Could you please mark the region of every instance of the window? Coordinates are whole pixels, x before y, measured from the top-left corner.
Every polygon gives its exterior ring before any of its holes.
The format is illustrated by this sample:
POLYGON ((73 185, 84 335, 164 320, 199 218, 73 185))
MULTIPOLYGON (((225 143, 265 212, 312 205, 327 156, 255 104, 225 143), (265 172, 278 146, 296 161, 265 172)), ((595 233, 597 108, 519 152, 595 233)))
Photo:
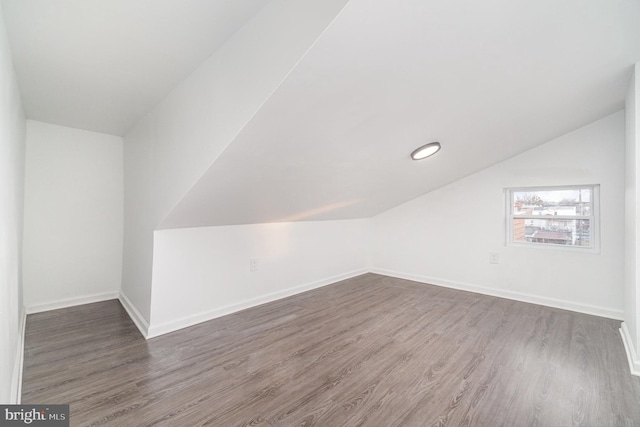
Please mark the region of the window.
POLYGON ((577 186, 524 188, 507 189, 507 245, 522 245, 540 247, 564 248, 581 251, 595 252, 599 250, 598 220, 599 202, 599 186, 595 185, 577 186))

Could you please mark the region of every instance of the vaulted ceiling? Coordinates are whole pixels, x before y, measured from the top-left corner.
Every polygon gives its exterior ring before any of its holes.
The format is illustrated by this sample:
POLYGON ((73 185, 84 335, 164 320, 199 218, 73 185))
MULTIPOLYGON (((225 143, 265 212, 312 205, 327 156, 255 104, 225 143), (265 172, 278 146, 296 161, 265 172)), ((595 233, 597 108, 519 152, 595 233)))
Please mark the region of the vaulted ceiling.
POLYGON ((26 114, 31 119, 121 136, 218 48, 241 26, 264 6, 267 0, 4 0, 2 4, 16 72, 26 114))
POLYGON ((241 133, 162 223, 163 228, 299 220, 326 220, 369 217, 622 109, 632 64, 640 58, 640 1, 491 1, 351 0, 292 72, 241 133), (440 141, 443 149, 435 156, 417 163, 408 156, 418 146, 436 140, 440 141))
MULTIPOLYGON (((161 228, 282 221, 339 219, 369 217, 622 109, 632 66, 640 57, 640 2, 633 0, 541 0, 533 1, 491 0, 480 2, 469 0, 351 0, 248 124, 162 223, 161 228), (413 163, 408 154, 419 145, 438 139, 444 148, 436 157, 413 163)), ((267 1, 128 0, 91 1, 3 0, 18 77, 28 118, 121 135, 267 1), (89 5, 102 8, 99 15, 81 13, 89 5), (41 24, 36 32, 28 29, 33 21, 41 24), (87 34, 79 39, 70 34, 87 34)))

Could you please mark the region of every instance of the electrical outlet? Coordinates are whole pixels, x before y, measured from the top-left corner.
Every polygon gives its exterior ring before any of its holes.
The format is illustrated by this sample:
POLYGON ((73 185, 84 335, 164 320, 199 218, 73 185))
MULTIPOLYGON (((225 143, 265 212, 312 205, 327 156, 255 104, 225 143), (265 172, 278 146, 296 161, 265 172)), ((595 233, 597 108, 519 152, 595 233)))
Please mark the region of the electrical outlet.
POLYGON ((499 254, 498 252, 490 251, 489 254, 489 260, 490 264, 499 264, 500 259, 499 258, 499 254))
POLYGON ((253 271, 258 271, 259 267, 259 259, 257 258, 251 258, 250 261, 250 271, 255 272, 253 271))

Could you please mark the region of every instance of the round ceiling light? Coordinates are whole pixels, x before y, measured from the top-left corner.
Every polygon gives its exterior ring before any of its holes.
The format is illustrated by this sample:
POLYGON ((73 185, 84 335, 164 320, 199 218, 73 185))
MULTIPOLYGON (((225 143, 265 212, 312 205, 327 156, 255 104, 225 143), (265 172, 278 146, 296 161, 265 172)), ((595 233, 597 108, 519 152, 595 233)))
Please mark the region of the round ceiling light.
POLYGON ((433 155, 441 149, 441 146, 439 142, 432 142, 418 148, 411 153, 411 158, 414 160, 421 160, 433 155))

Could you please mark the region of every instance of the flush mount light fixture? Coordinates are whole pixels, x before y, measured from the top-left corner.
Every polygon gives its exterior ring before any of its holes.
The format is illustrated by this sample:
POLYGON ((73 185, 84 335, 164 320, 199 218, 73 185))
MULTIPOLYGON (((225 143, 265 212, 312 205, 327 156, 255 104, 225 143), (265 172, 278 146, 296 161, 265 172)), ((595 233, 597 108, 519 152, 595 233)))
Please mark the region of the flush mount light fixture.
POLYGON ((418 148, 411 153, 411 158, 414 160, 421 160, 433 155, 441 149, 441 146, 439 142, 432 142, 418 148))

